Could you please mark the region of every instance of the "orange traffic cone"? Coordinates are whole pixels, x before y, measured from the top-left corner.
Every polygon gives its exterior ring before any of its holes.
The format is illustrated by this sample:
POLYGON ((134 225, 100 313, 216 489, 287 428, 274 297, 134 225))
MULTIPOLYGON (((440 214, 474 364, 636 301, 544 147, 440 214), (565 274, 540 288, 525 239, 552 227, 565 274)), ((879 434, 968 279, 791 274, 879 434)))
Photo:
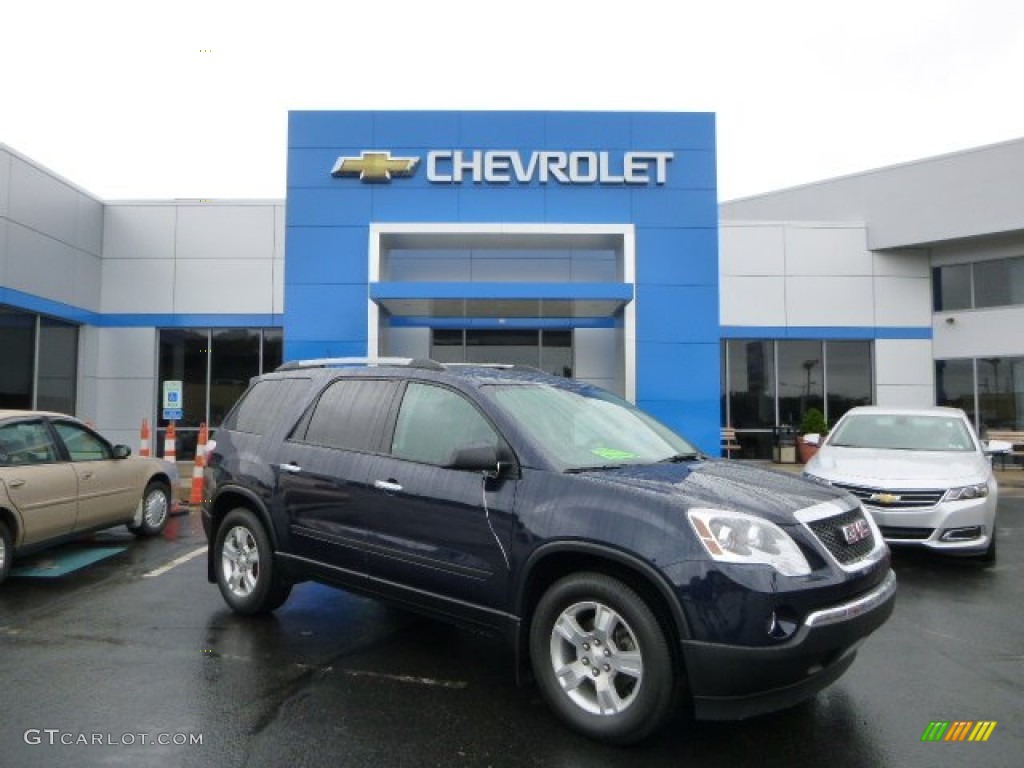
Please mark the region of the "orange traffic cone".
POLYGON ((150 448, 150 429, 148 419, 144 418, 142 421, 140 439, 140 444, 139 455, 143 457, 148 457, 151 455, 150 448))
POLYGON ((176 432, 174 422, 170 422, 166 430, 164 448, 164 458, 170 461, 176 461, 176 432))
POLYGON ((206 423, 201 424, 197 442, 195 458, 193 469, 191 491, 189 502, 190 506, 199 506, 203 501, 204 479, 203 474, 205 466, 205 458, 208 435, 208 429, 206 423))

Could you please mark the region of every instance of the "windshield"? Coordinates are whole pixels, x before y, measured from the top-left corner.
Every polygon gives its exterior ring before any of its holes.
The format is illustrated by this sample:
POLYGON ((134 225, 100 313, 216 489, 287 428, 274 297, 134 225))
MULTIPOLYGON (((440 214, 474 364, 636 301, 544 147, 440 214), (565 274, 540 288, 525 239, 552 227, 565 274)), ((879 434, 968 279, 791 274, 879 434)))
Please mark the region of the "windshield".
POLYGON ((486 388, 503 410, 507 412, 562 470, 573 470, 653 463, 684 457, 695 458, 697 451, 691 444, 624 400, 598 389, 568 389, 542 384, 493 385, 486 388))
POLYGON ((838 447, 866 448, 902 450, 967 452, 975 450, 975 443, 967 426, 962 419, 954 417, 901 414, 864 414, 848 416, 841 421, 828 440, 829 446, 838 447))

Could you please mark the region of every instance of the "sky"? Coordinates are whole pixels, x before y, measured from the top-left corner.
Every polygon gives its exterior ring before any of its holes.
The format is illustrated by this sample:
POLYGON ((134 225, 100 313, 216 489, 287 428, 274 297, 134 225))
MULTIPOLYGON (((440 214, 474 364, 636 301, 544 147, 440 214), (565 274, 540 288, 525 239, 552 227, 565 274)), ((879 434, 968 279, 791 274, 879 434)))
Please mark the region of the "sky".
POLYGON ((0 141, 104 200, 188 198, 284 198, 288 110, 301 109, 700 111, 716 113, 719 199, 728 200, 866 170, 1024 137, 1024 3, 1019 0, 775 0, 626 0, 368 0, 280 0, 176 0, 6 0, 0 21, 0 141))

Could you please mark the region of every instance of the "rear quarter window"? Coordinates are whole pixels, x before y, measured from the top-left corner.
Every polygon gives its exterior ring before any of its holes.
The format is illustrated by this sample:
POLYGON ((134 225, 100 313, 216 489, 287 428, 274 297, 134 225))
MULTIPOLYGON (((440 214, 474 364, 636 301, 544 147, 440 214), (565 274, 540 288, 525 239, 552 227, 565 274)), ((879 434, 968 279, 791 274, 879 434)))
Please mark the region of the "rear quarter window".
POLYGON ((248 389, 223 423, 223 428, 250 434, 265 435, 285 408, 293 408, 296 401, 302 398, 309 383, 307 378, 262 379, 248 389))

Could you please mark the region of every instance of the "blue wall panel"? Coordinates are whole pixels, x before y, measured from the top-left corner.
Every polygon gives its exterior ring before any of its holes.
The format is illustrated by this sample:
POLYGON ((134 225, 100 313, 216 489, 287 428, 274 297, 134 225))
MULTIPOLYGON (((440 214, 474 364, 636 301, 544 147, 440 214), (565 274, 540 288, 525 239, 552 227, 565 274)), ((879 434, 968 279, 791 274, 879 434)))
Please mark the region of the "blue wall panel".
MULTIPOLYGON (((667 422, 694 436, 707 451, 717 447, 719 386, 718 263, 714 116, 709 114, 529 112, 293 112, 289 117, 285 358, 366 353, 367 296, 430 295, 450 289, 462 295, 539 297, 566 288, 541 284, 470 285, 366 285, 367 232, 373 222, 593 224, 635 225, 636 238, 637 400, 656 406, 667 422), (432 150, 469 152, 488 149, 518 151, 526 164, 532 151, 607 151, 613 174, 621 173, 624 152, 672 152, 665 182, 562 184, 553 179, 491 183, 466 179, 461 183, 435 183, 428 180, 427 153, 432 150), (339 156, 355 156, 373 150, 421 158, 413 175, 371 184, 352 176, 332 179, 330 171, 339 156)), ((635 286, 612 284, 628 301, 635 286)), ((575 327, 592 327, 600 318, 579 318, 575 327)), ((592 289, 585 284, 572 285, 573 297, 592 289)), ((434 325, 458 319, 438 318, 434 325)))

